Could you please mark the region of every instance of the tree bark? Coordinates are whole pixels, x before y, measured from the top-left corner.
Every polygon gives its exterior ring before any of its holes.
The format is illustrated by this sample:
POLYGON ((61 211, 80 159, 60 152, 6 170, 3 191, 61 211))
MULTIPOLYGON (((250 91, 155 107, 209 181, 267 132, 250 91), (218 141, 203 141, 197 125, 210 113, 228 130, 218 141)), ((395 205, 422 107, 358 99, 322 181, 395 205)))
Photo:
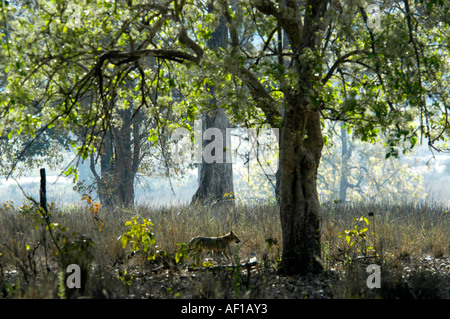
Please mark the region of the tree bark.
POLYGON ((108 131, 105 136, 103 145, 101 150, 100 159, 100 163, 101 175, 97 182, 99 199, 101 204, 106 207, 109 208, 113 207, 114 203, 114 187, 113 176, 114 168, 113 153, 113 149, 111 137, 111 133, 112 132, 108 131))
MULTIPOLYGON (((207 203, 218 202, 222 202, 223 205, 228 206, 233 205, 235 201, 228 199, 224 199, 224 195, 227 194, 233 193, 233 178, 232 163, 226 163, 226 147, 227 143, 226 138, 226 130, 229 126, 229 121, 223 109, 216 109, 216 114, 211 116, 206 113, 205 120, 206 128, 218 128, 222 132, 224 149, 219 152, 222 152, 223 163, 206 163, 204 155, 202 158, 202 164, 200 171, 199 186, 192 199, 192 203, 201 202, 207 203)), ((207 141, 203 140, 203 148, 212 141, 207 141)), ((214 138, 218 138, 216 135, 214 138)))
POLYGON ((323 269, 318 259, 321 255, 320 234, 320 205, 316 186, 317 174, 323 143, 323 139, 320 127, 320 117, 319 112, 305 108, 301 115, 293 113, 285 117, 280 140, 280 154, 281 172, 280 217, 282 230, 283 250, 280 272, 286 274, 297 274, 318 273, 323 269))
MULTIPOLYGON (((132 148, 132 133, 131 135, 132 123, 131 116, 132 109, 121 110, 120 113, 122 121, 122 126, 116 130, 115 138, 116 142, 116 149, 115 147, 116 155, 115 157, 116 161, 115 182, 116 200, 116 204, 120 205, 124 207, 129 207, 134 205, 134 178, 136 173, 134 170, 133 164, 135 157, 132 148)), ((140 151, 135 149, 134 152, 140 151)))
POLYGON ((115 184, 114 177, 115 165, 115 160, 113 156, 113 143, 110 130, 104 135, 103 143, 100 147, 100 176, 97 172, 95 166, 95 158, 94 154, 90 154, 90 169, 96 181, 97 185, 97 192, 99 200, 103 207, 110 209, 116 204, 115 199, 115 184))
POLYGON ((134 204, 134 181, 139 165, 141 157, 141 149, 140 145, 141 141, 140 131, 140 124, 143 120, 139 112, 132 120, 132 113, 135 111, 131 108, 119 112, 122 122, 121 127, 112 128, 112 130, 107 132, 100 148, 100 175, 96 172, 94 155, 91 153, 90 168, 97 182, 97 191, 100 202, 104 207, 109 208, 116 206, 129 207, 134 204))
POLYGON ((279 164, 275 175, 276 182, 275 180, 275 198, 278 205, 280 204, 280 198, 281 188, 280 190, 281 184, 281 167, 279 164))

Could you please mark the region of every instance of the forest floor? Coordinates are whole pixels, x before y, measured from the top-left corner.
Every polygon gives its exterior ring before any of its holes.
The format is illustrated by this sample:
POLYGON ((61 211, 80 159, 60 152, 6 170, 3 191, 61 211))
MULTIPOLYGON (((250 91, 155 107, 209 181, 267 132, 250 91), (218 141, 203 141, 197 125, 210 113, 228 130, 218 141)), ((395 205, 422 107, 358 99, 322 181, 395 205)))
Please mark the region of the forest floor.
POLYGON ((435 258, 428 256, 420 258, 407 258, 397 263, 396 267, 388 268, 385 272, 381 269, 381 288, 369 289, 366 284, 369 274, 364 271, 367 264, 359 264, 354 266, 352 273, 349 277, 337 270, 331 270, 318 275, 298 276, 286 276, 280 275, 273 269, 261 269, 261 264, 256 262, 243 263, 240 267, 229 265, 212 265, 207 267, 176 269, 166 269, 162 266, 150 267, 133 266, 113 270, 116 274, 120 271, 127 271, 126 277, 133 280, 133 287, 129 287, 126 294, 111 296, 105 293, 104 298, 208 298, 219 299, 223 298, 290 299, 349 299, 358 298, 409 299, 450 299, 450 257, 435 258))

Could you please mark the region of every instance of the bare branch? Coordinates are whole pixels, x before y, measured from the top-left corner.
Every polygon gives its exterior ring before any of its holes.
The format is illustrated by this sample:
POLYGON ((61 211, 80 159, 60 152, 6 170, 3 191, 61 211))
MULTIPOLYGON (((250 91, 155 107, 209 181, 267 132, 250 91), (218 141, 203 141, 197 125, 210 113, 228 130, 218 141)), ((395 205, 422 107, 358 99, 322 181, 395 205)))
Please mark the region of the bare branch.
POLYGON ((180 31, 179 38, 179 42, 187 46, 195 52, 196 56, 196 57, 191 56, 187 57, 179 57, 184 59, 194 61, 192 62, 198 63, 203 56, 204 51, 203 50, 196 42, 189 38, 185 29, 184 28, 180 31))
POLYGON ((270 123, 272 127, 280 127, 280 123, 281 115, 278 104, 260 82, 256 76, 249 70, 242 66, 238 68, 238 72, 237 76, 244 82, 250 91, 253 99, 257 102, 259 107, 263 110, 267 118, 268 123, 270 123))

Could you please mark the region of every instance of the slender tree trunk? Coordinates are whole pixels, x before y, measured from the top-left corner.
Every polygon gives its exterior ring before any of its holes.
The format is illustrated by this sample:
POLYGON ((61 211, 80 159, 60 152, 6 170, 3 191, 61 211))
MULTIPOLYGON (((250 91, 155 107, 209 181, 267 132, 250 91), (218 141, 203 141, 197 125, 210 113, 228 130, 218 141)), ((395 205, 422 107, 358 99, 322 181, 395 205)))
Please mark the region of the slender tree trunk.
POLYGON ((100 176, 95 167, 95 158, 94 154, 90 154, 90 169, 96 181, 97 185, 97 192, 99 200, 103 207, 108 208, 113 207, 114 203, 114 180, 113 176, 114 168, 113 149, 111 137, 111 133, 108 131, 104 138, 103 143, 100 147, 100 176))
POLYGON ((127 109, 122 111, 121 110, 122 126, 116 132, 115 136, 116 142, 116 149, 115 147, 116 155, 116 166, 115 179, 116 203, 122 206, 127 207, 134 205, 134 182, 135 172, 133 168, 133 159, 131 127, 132 127, 131 113, 131 109, 127 109))
MULTIPOLYGON (((225 194, 234 193, 232 163, 227 163, 226 152, 226 147, 227 143, 226 136, 226 129, 230 127, 229 121, 223 109, 218 108, 214 97, 215 93, 214 87, 209 87, 211 94, 213 98, 211 102, 213 110, 205 115, 205 129, 212 128, 217 128, 222 132, 224 150, 214 150, 222 153, 222 163, 206 163, 203 155, 200 171, 199 186, 192 199, 192 203, 201 202, 210 202, 214 201, 221 202, 227 206, 234 205, 234 200, 224 199, 225 194)), ((227 46, 228 37, 225 19, 221 17, 219 26, 213 33, 211 38, 208 43, 208 46, 213 49, 224 48, 227 46)), ((203 140, 203 150, 207 144, 212 142, 209 140, 203 140)), ((213 12, 213 7, 210 3, 209 12, 213 12)))
POLYGON ((280 204, 280 195, 281 189, 280 191, 281 183, 281 167, 279 164, 275 175, 276 182, 275 180, 275 198, 278 205, 280 204))
POLYGON ((114 169, 113 148, 111 136, 111 132, 109 130, 105 136, 103 145, 101 150, 100 161, 100 178, 97 183, 98 187, 98 191, 100 202, 104 207, 110 208, 114 205, 114 186, 113 175, 114 169))
POLYGON ((348 180, 347 178, 349 174, 349 166, 348 168, 349 163, 352 153, 351 147, 349 147, 348 142, 347 133, 344 128, 341 122, 341 137, 342 147, 341 156, 342 160, 341 167, 341 174, 339 192, 339 201, 343 203, 346 201, 346 197, 349 186, 348 180))

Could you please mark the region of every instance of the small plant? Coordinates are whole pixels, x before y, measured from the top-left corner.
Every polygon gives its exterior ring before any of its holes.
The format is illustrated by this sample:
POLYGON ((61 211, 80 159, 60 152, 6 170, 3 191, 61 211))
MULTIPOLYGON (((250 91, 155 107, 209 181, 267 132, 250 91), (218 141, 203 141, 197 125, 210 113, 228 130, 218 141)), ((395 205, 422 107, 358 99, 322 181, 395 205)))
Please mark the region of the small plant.
POLYGON ((173 288, 169 287, 170 288, 166 288, 167 293, 175 298, 179 298, 180 294, 179 292, 175 293, 173 288))
POLYGON ((50 205, 50 210, 46 213, 37 203, 33 203, 29 198, 24 204, 18 207, 18 210, 21 215, 32 221, 36 230, 38 229, 42 226, 42 222, 47 220, 48 221, 51 216, 53 205, 50 205))
MULTIPOLYGON (((50 269, 48 263, 48 254, 49 250, 48 247, 47 234, 50 235, 51 242, 57 250, 57 254, 61 253, 60 247, 54 233, 55 228, 63 229, 59 224, 51 222, 51 219, 55 208, 54 203, 48 204, 48 209, 43 207, 33 199, 31 197, 27 197, 27 201, 18 208, 20 214, 32 223, 36 231, 40 231, 40 239, 32 248, 29 244, 25 243, 26 258, 29 266, 30 273, 37 275, 37 264, 36 260, 39 259, 36 253, 39 247, 43 247, 45 267, 47 271, 50 269)), ((27 268, 26 266, 20 267, 23 271, 24 277, 27 278, 27 268)))
POLYGON ((323 253, 324 265, 325 271, 328 271, 331 263, 331 256, 330 251, 331 251, 330 247, 330 243, 329 241, 325 241, 323 245, 323 253))
POLYGON ((123 286, 124 286, 128 287, 132 285, 134 279, 134 275, 130 275, 126 272, 128 271, 123 271, 119 270, 118 274, 118 278, 119 278, 123 286))
POLYGON ((177 264, 183 261, 187 261, 192 256, 193 260, 192 266, 198 267, 198 265, 202 265, 204 267, 210 267, 214 265, 210 262, 206 261, 202 263, 201 261, 200 254, 198 254, 198 252, 201 248, 200 246, 191 248, 188 247, 186 243, 178 243, 179 248, 178 249, 175 255, 175 261, 177 264))
POLYGON ((66 283, 65 279, 65 275, 63 271, 60 271, 58 274, 58 290, 57 294, 60 299, 66 299, 66 291, 65 287, 66 283))
POLYGON ((11 285, 8 283, 5 284, 4 288, 5 296, 9 298, 20 298, 22 293, 21 282, 19 276, 18 278, 17 276, 15 285, 11 285))
POLYGON ((14 205, 13 201, 10 200, 8 201, 3 202, 3 209, 6 210, 12 210, 14 209, 14 205))
POLYGON ((99 231, 101 232, 102 231, 104 227, 104 223, 102 219, 100 218, 99 213, 100 209, 102 205, 96 202, 93 202, 92 198, 87 194, 83 194, 82 200, 86 200, 88 205, 89 205, 89 210, 91 211, 93 219, 97 223, 99 231))
POLYGON ((234 284, 234 291, 237 297, 240 298, 241 296, 242 279, 241 276, 241 264, 239 255, 239 251, 240 247, 238 245, 235 250, 235 253, 233 257, 234 257, 235 265, 232 269, 232 276, 234 284))
POLYGON ((345 239, 349 247, 356 245, 358 254, 362 252, 363 256, 367 256, 367 252, 374 249, 372 246, 366 246, 366 239, 367 235, 368 227, 370 223, 368 219, 362 216, 361 217, 352 219, 357 222, 352 229, 348 230, 344 230, 343 232, 339 232, 339 238, 345 237, 345 239), (365 225, 360 226, 363 222, 365 225))
POLYGON ((141 251, 147 254, 147 260, 154 260, 157 254, 156 250, 155 241, 154 235, 152 231, 153 229, 153 224, 147 219, 143 219, 143 223, 138 223, 137 218, 133 216, 132 221, 125 222, 125 226, 129 227, 128 231, 127 231, 119 237, 123 249, 125 249, 129 243, 133 252, 141 251))
POLYGON ((177 264, 183 261, 188 259, 189 255, 189 250, 186 243, 178 243, 177 245, 179 246, 178 250, 176 252, 175 257, 175 261, 177 264))

